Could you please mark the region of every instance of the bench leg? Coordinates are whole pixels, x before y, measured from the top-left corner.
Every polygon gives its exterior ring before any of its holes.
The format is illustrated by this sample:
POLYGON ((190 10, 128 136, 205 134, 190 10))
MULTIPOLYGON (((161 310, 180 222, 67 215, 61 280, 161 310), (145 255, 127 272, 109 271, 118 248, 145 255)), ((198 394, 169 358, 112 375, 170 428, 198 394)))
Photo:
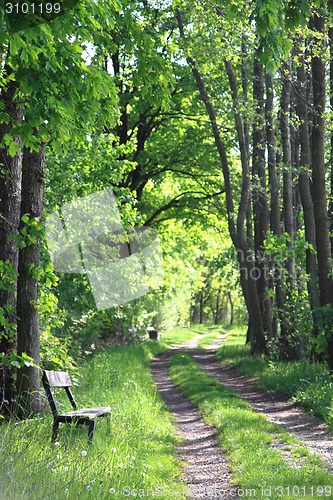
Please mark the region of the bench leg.
POLYGON ((58 420, 54 420, 52 431, 51 442, 55 442, 58 436, 59 424, 60 422, 58 420))
POLYGON ((93 436, 95 428, 96 422, 94 420, 90 420, 92 421, 87 422, 88 428, 88 440, 90 444, 91 444, 93 440, 93 436))

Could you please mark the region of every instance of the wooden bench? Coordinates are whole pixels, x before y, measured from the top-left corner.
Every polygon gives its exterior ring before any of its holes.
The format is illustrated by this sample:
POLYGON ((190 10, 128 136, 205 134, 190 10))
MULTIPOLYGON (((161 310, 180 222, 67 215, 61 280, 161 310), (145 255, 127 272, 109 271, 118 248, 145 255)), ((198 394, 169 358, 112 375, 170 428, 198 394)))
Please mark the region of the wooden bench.
POLYGON ((53 426, 51 440, 53 443, 57 438, 60 423, 73 423, 77 425, 86 425, 88 428, 88 439, 90 443, 92 442, 95 425, 95 418, 111 414, 111 410, 110 407, 101 407, 78 409, 71 390, 72 383, 68 373, 59 371, 50 371, 44 370, 42 373, 42 382, 45 389, 48 401, 50 405, 53 416, 53 426), (59 413, 52 388, 64 388, 72 407, 73 407, 74 411, 59 413))

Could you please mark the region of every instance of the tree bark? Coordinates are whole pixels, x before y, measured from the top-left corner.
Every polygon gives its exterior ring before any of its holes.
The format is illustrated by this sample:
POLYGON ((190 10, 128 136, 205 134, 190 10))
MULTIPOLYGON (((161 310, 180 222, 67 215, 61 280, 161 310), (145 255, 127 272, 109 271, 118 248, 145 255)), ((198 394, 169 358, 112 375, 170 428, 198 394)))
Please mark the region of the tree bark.
MULTIPOLYGON (((21 180, 21 168, 22 156, 20 139, 16 136, 12 138, 18 145, 18 152, 14 157, 10 155, 7 146, 3 146, 0 150, 0 262, 2 270, 0 293, 0 309, 4 318, 0 323, 0 352, 7 357, 16 349, 16 285, 18 261, 18 253, 17 240, 13 237, 17 236, 20 216, 21 180)), ((3 111, 8 117, 8 123, 0 123, 0 141, 2 141, 5 134, 11 135, 12 128, 22 117, 22 110, 15 102, 14 97, 19 85, 14 81, 9 81, 6 87, 1 93, 0 99, 3 106, 3 111)), ((6 415, 11 414, 14 397, 14 382, 15 368, 0 364, 0 412, 6 415)), ((3 71, 3 78, 11 75, 12 69, 6 64, 3 71)))
MULTIPOLYGON (((280 190, 279 178, 277 172, 277 153, 274 126, 273 104, 274 100, 274 90, 272 73, 266 74, 266 107, 265 111, 266 115, 266 135, 267 147, 268 169, 270 192, 270 226, 272 233, 278 237, 281 237, 280 190)), ((275 285, 275 293, 276 301, 280 323, 280 327, 282 336, 287 335, 285 321, 283 316, 283 312, 285 305, 284 282, 283 268, 279 262, 273 262, 274 270, 274 276, 273 281, 275 285)), ((278 332, 277 317, 273 319, 273 337, 276 338, 278 332)))
POLYGON ((225 65, 229 81, 233 102, 237 134, 241 156, 242 172, 242 181, 241 198, 238 211, 235 239, 234 243, 237 249, 238 259, 240 267, 240 277, 242 288, 250 318, 249 325, 250 325, 247 337, 251 345, 252 352, 266 352, 266 344, 262 312, 260 305, 260 297, 257 287, 257 278, 258 280, 255 258, 252 251, 251 244, 248 239, 249 231, 245 231, 245 222, 247 222, 247 229, 249 223, 248 219, 250 203, 250 179, 249 148, 247 128, 247 124, 243 122, 239 106, 239 99, 237 85, 231 62, 226 60, 225 65))
MULTIPOLYGON (((310 187, 311 152, 308 125, 307 94, 306 90, 307 84, 307 76, 303 58, 300 55, 300 64, 297 69, 297 111, 300 123, 299 128, 301 152, 300 159, 299 188, 304 218, 304 225, 306 241, 316 250, 316 239, 314 210, 310 187)), ((313 311, 320 306, 320 299, 318 285, 317 257, 310 249, 306 249, 306 271, 310 278, 308 281, 308 290, 311 308, 313 311)))
POLYGON ((264 77, 262 65, 255 55, 254 66, 254 71, 253 94, 255 114, 254 123, 253 136, 252 170, 253 192, 254 236, 254 246, 256 262, 256 266, 258 270, 258 278, 256 280, 262 315, 264 328, 268 338, 272 338, 272 326, 273 320, 271 299, 268 295, 269 281, 269 265, 266 259, 265 254, 264 244, 269 228, 269 216, 267 198, 267 190, 265 160, 265 119, 264 96, 264 77))
MULTIPOLYGON (((34 277, 32 271, 40 265, 40 239, 37 232, 35 242, 26 242, 24 247, 19 250, 19 272, 17 296, 17 310, 18 318, 17 331, 18 355, 25 353, 33 359, 37 366, 40 362, 40 338, 37 305, 38 299, 38 279, 34 277)), ((22 168, 22 190, 21 217, 27 213, 30 221, 34 219, 38 222, 42 215, 43 211, 44 171, 45 144, 43 144, 38 152, 32 152, 24 148, 22 168)), ((23 418, 39 412, 41 409, 39 368, 35 366, 24 366, 18 370, 17 379, 17 411, 19 416, 23 418)), ((25 222, 21 221, 21 229, 25 222)))
POLYGON ((281 332, 280 345, 281 343, 281 350, 280 355, 282 359, 291 360, 297 359, 297 348, 292 338, 292 317, 294 313, 293 294, 296 279, 295 274, 294 233, 293 194, 292 159, 291 142, 290 123, 289 119, 291 96, 291 61, 283 65, 283 82, 281 100, 281 130, 283 159, 283 213, 284 231, 288 236, 286 244, 287 249, 286 263, 285 296, 290 305, 288 309, 284 306, 283 319, 285 327, 281 332))
POLYGON ((203 324, 203 320, 204 304, 204 294, 202 289, 199 296, 199 324, 203 324))
MULTIPOLYGON (((333 282, 330 276, 332 271, 330 241, 329 237, 327 207, 327 203, 324 156, 325 114, 326 85, 325 78, 325 63, 322 57, 318 55, 318 46, 312 58, 313 103, 314 112, 312 134, 312 167, 314 212, 316 228, 316 235, 318 263, 319 287, 320 291, 321 305, 333 304, 333 282)), ((316 14, 313 19, 313 29, 324 35, 324 18, 316 14)))
MULTIPOLYGON (((251 250, 249 249, 244 226, 248 207, 250 183, 248 170, 244 171, 247 167, 242 162, 242 179, 241 198, 237 218, 237 225, 235 225, 235 215, 234 208, 233 193, 231 184, 228 160, 224 144, 222 140, 216 118, 215 110, 212 104, 203 79, 198 69, 194 60, 191 56, 187 55, 187 62, 191 69, 197 85, 202 100, 205 105, 207 113, 209 117, 215 143, 221 162, 226 198, 226 205, 228 217, 228 226, 230 235, 237 252, 240 269, 241 283, 246 303, 250 318, 251 330, 251 343, 252 353, 259 354, 266 352, 266 342, 260 309, 258 294, 256 288, 256 284, 253 278, 255 265, 251 250)), ((180 36, 186 43, 186 38, 184 33, 182 17, 179 9, 177 9, 176 14, 180 36)))
MULTIPOLYGON (((331 236, 331 252, 333 256, 333 134, 331 134, 330 143, 330 192, 329 215, 329 228, 331 236)), ((330 110, 332 115, 333 109, 333 28, 330 28, 328 32, 330 44, 330 110)), ((333 124, 333 118, 331 118, 331 128, 333 124)))
POLYGON ((231 293, 229 291, 228 293, 228 297, 230 305, 230 319, 229 324, 230 326, 233 325, 234 319, 234 305, 232 299, 231 293))

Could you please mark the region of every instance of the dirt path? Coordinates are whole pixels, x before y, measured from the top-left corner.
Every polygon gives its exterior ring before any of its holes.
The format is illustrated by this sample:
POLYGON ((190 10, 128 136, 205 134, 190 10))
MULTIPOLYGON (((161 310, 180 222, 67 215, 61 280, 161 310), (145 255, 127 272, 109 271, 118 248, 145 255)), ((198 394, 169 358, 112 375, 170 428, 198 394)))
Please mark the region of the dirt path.
POLYGON ((300 409, 292 402, 277 396, 273 394, 262 391, 256 387, 254 380, 239 374, 236 370, 230 367, 222 366, 215 358, 213 350, 189 350, 188 353, 192 355, 194 360, 213 377, 229 388, 241 395, 244 399, 250 403, 254 409, 265 414, 268 420, 280 425, 289 432, 294 433, 298 439, 327 462, 333 473, 333 436, 327 425, 317 418, 310 415, 300 409))
POLYGON ((238 498, 236 486, 231 483, 232 477, 228 467, 226 458, 219 446, 213 430, 201 419, 199 414, 188 399, 184 396, 168 375, 167 365, 169 357, 177 352, 187 352, 207 372, 222 383, 239 394, 252 405, 254 409, 265 414, 269 421, 279 424, 288 431, 293 433, 310 449, 326 461, 328 467, 333 473, 333 436, 327 426, 318 419, 302 411, 289 401, 258 389, 253 380, 239 374, 232 368, 221 365, 214 357, 215 349, 196 349, 194 341, 188 346, 179 346, 163 353, 152 362, 152 376, 159 391, 165 401, 177 424, 179 433, 185 440, 185 444, 179 448, 180 457, 187 465, 184 472, 184 482, 189 486, 190 492, 189 499, 205 498, 238 498))
POLYGON ((225 456, 219 446, 213 429, 204 422, 198 412, 191 403, 181 392, 168 375, 168 362, 170 355, 174 354, 174 351, 166 351, 152 361, 151 368, 153 378, 159 392, 165 401, 176 422, 179 434, 184 440, 184 444, 178 448, 181 460, 187 464, 183 479, 189 488, 190 494, 186 497, 190 499, 206 498, 210 499, 215 498, 233 499, 237 498, 237 488, 230 482, 231 476, 225 456))

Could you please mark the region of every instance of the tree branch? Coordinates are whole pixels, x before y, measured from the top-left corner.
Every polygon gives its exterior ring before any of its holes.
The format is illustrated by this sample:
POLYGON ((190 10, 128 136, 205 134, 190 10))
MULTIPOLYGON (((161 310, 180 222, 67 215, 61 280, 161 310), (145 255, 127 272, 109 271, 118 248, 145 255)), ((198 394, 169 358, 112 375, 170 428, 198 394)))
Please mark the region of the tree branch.
MULTIPOLYGON (((179 205, 181 198, 183 198, 187 195, 202 194, 202 192, 194 191, 186 191, 176 196, 172 199, 165 205, 156 210, 154 214, 145 222, 144 226, 150 226, 151 224, 161 213, 171 209, 179 205)), ((218 196, 224 193, 226 191, 222 190, 221 191, 214 193, 209 194, 205 196, 191 198, 198 201, 198 202, 207 200, 218 196)))

